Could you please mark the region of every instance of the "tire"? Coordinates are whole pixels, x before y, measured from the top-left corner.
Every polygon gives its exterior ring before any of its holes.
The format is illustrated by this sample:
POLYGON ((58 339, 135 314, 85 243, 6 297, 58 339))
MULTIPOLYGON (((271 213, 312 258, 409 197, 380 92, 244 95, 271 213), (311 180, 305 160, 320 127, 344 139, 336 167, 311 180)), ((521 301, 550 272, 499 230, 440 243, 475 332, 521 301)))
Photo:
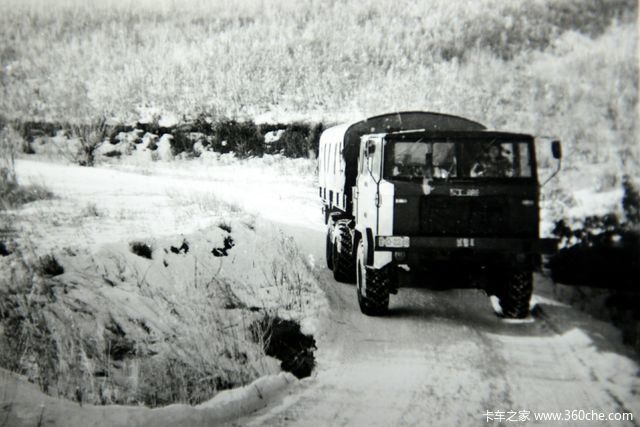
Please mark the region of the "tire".
POLYGON ((512 318, 517 319, 526 318, 529 313, 529 306, 533 288, 533 275, 531 271, 520 271, 509 273, 504 281, 504 285, 499 298, 500 305, 505 318, 512 318))
POLYGON ((336 281, 347 283, 355 283, 355 258, 353 252, 353 246, 351 233, 347 224, 338 222, 334 228, 335 242, 332 246, 332 258, 333 276, 336 281))
POLYGON ((389 300, 389 277, 386 269, 376 269, 367 267, 365 263, 364 244, 361 239, 359 243, 356 257, 357 279, 357 294, 359 306, 362 313, 368 316, 382 316, 388 312, 389 300), (364 285, 364 295, 363 296, 363 283, 364 285))
POLYGON ((329 270, 333 270, 333 243, 331 239, 331 234, 329 230, 327 231, 326 242, 326 253, 325 251, 326 263, 327 267, 329 270))

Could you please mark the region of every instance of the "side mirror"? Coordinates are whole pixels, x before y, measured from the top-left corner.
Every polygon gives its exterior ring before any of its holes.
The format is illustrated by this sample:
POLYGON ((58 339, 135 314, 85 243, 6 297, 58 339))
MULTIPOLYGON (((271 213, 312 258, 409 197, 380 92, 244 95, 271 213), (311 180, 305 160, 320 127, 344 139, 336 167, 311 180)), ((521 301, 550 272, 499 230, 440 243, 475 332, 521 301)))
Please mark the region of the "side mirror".
POLYGON ((555 177, 560 170, 561 166, 561 161, 562 153, 560 141, 554 139, 551 143, 551 149, 553 157, 558 161, 557 169, 555 171, 541 186, 542 187, 548 183, 551 179, 555 177))
POLYGON ((551 149, 554 159, 560 159, 562 156, 562 152, 561 145, 560 141, 556 140, 555 140, 551 142, 551 149))

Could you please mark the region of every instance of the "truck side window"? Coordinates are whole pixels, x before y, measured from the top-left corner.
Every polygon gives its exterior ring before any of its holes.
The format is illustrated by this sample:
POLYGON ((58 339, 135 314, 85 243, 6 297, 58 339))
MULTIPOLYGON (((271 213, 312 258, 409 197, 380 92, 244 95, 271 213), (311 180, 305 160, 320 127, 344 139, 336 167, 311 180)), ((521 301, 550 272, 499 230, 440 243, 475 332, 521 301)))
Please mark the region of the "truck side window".
POLYGON ((359 158, 360 162, 360 174, 364 175, 367 174, 367 163, 368 159, 365 156, 365 144, 363 143, 360 149, 360 154, 359 158))
POLYGON ((529 151, 529 147, 527 143, 518 143, 519 163, 519 169, 520 173, 519 176, 528 178, 532 177, 532 171, 531 160, 529 151))
POLYGON ((381 145, 379 141, 375 141, 375 150, 373 154, 369 158, 370 163, 371 167, 371 172, 373 176, 376 181, 380 180, 381 164, 382 153, 382 149, 381 145))

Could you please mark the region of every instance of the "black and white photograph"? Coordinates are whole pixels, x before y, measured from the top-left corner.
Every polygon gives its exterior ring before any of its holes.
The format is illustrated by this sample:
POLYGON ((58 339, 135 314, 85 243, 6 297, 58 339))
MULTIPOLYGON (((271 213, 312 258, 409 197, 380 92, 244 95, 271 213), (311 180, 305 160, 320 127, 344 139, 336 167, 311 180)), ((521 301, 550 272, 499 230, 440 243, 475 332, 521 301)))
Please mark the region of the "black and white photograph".
POLYGON ((0 427, 339 426, 640 426, 640 184, 638 0, 0 0, 0 427))

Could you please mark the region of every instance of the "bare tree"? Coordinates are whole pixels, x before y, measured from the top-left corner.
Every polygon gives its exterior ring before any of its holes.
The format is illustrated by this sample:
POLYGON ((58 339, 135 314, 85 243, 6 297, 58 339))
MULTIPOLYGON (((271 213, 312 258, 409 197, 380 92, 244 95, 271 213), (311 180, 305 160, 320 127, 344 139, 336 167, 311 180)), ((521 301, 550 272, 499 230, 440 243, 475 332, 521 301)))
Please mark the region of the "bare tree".
POLYGON ((106 118, 102 117, 89 124, 83 124, 71 125, 71 136, 79 139, 80 146, 76 156, 77 163, 82 166, 93 166, 95 163, 95 154, 96 150, 105 139, 108 133, 108 128, 106 124, 106 118))

